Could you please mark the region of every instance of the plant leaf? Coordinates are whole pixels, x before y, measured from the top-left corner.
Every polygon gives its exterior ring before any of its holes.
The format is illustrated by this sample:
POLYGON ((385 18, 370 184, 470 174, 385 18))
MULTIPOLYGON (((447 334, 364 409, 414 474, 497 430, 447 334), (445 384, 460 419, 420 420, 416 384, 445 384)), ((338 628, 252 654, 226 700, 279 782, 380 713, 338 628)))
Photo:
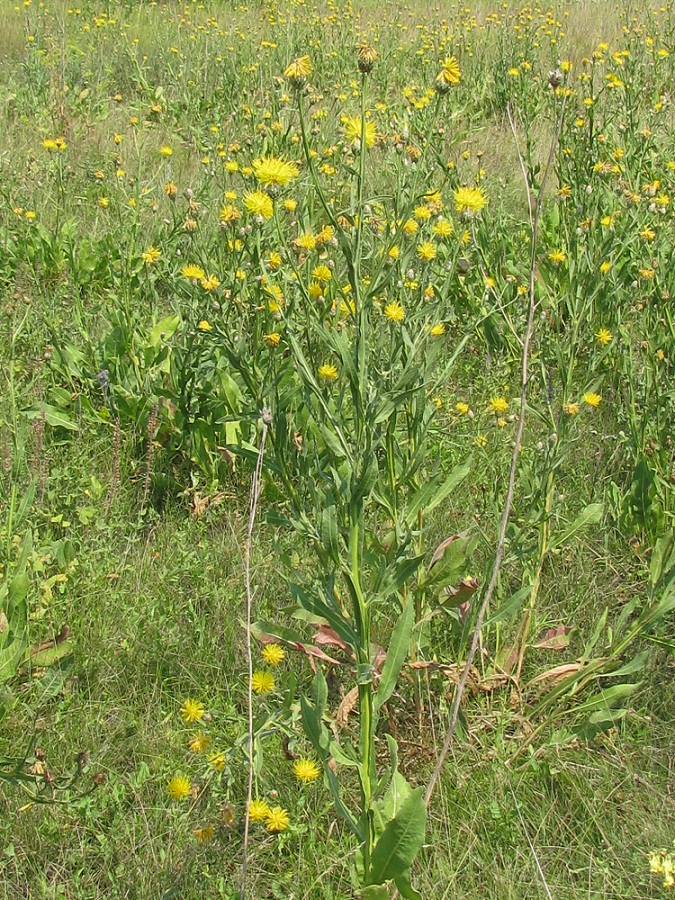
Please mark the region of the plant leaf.
POLYGON ((414 606, 412 602, 408 602, 404 607, 400 617, 392 633, 381 677, 379 682, 375 699, 375 707, 377 712, 391 696, 394 690, 404 661, 409 648, 414 621, 414 606))
POLYGON ((426 822, 426 810, 423 794, 425 789, 421 786, 414 790, 402 804, 398 813, 385 827, 373 850, 371 864, 371 871, 367 874, 370 884, 383 884, 387 881, 396 878, 409 870, 424 841, 426 822))

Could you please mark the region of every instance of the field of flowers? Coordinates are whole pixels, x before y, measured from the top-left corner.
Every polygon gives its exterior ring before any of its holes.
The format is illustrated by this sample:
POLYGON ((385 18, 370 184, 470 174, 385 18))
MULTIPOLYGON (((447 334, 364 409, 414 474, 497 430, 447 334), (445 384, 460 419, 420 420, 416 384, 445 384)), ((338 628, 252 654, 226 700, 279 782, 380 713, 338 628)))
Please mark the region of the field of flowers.
POLYGON ((61 3, 3 0, 0 20, 0 895, 9 898, 308 898, 654 898, 675 887, 675 690, 673 686, 675 639, 675 13, 670 5, 584 0, 543 4, 278 0, 259 3, 61 3))

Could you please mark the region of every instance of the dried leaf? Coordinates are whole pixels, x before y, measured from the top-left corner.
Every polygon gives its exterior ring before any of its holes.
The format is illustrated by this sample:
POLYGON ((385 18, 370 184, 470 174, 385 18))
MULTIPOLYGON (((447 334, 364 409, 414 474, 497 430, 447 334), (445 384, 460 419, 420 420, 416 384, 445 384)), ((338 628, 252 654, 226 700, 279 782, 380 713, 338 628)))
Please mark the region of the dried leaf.
POLYGON ((572 628, 571 626, 560 625, 556 628, 548 629, 541 640, 532 646, 538 649, 546 649, 559 651, 565 648, 569 645, 572 628))
POLYGON ((351 713, 355 710, 358 705, 358 686, 351 689, 343 698, 334 716, 334 720, 335 726, 342 729, 346 727, 351 713))

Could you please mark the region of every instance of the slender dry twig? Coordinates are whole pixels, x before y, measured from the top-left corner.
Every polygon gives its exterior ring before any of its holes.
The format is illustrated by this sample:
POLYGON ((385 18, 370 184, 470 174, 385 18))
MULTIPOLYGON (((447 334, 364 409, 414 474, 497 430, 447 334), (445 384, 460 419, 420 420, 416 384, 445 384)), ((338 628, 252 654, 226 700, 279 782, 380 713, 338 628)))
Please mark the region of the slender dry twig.
POLYGON ((263 408, 261 416, 262 420, 262 430, 256 465, 252 479, 247 533, 244 548, 244 561, 246 612, 246 644, 248 671, 248 771, 247 796, 244 823, 243 851, 240 894, 241 900, 245 900, 248 853, 249 828, 250 824, 249 811, 252 798, 254 737, 253 728, 253 692, 252 687, 253 663, 251 633, 253 596, 251 584, 251 572, 250 561, 253 530, 262 482, 261 478, 267 432, 272 420, 271 414, 267 408, 263 408))
POLYGON ((519 804, 512 786, 509 783, 509 788, 512 795, 518 816, 528 844, 532 854, 547 896, 550 900, 554 900, 550 890, 544 873, 535 849, 530 837, 526 824, 521 812, 519 804))
POLYGON ((518 461, 525 426, 530 350, 534 332, 534 320, 537 307, 535 283, 538 236, 538 229, 544 191, 557 147, 565 109, 565 95, 557 121, 538 197, 533 197, 510 106, 507 111, 526 188, 531 232, 531 245, 529 279, 529 309, 527 323, 522 345, 520 411, 512 455, 506 497, 504 502, 498 539, 490 581, 478 611, 469 653, 459 682, 455 691, 448 727, 442 748, 425 794, 425 804, 429 804, 439 779, 456 730, 461 704, 479 643, 484 618, 495 591, 505 551, 506 536, 514 495, 518 461))

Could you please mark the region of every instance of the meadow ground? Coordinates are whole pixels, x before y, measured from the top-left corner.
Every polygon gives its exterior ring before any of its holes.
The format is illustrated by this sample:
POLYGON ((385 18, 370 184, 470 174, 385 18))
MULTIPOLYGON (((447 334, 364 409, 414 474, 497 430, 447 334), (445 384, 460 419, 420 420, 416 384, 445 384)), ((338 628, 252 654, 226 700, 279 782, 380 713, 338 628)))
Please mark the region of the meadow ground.
POLYGON ((675 15, 668 5, 599 1, 544 4, 481 3, 83 3, 0 2, 0 836, 0 897, 46 899, 239 897, 248 768, 248 711, 252 699, 255 796, 264 806, 249 835, 247 897, 319 900, 359 897, 363 858, 331 791, 358 812, 364 793, 363 718, 353 692, 387 680, 382 661, 396 623, 411 615, 398 685, 383 704, 371 764, 383 787, 370 812, 385 819, 396 767, 412 787, 429 783, 493 564, 517 427, 526 414, 503 564, 484 623, 456 731, 411 875, 424 900, 667 897, 675 835, 674 506, 675 223, 675 15), (261 439, 263 406, 272 415, 251 552, 254 680, 249 698, 245 562, 252 473, 261 439), (314 736, 300 697, 318 690, 309 662, 326 673, 327 709, 314 736), (529 308, 534 310, 526 404, 521 403, 521 367, 529 308), (342 631, 365 610, 370 631, 353 646, 342 631), (542 201, 533 255, 530 216, 542 201))

